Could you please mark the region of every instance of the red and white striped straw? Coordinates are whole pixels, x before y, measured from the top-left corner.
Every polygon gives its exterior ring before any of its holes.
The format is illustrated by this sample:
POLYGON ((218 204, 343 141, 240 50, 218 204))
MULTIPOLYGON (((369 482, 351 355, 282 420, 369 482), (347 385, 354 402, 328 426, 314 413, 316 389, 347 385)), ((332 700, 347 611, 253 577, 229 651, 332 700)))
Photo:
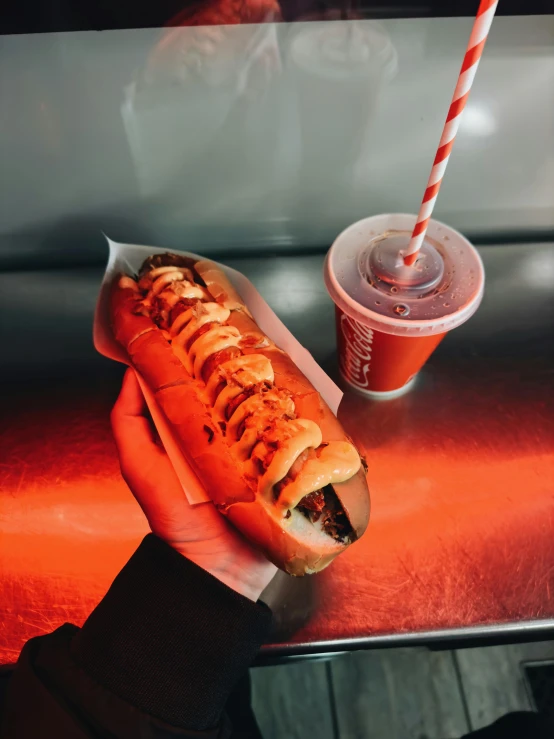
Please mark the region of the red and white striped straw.
POLYGON ((437 197, 462 116, 495 13, 498 0, 481 0, 476 16, 456 86, 436 155, 409 245, 403 254, 404 264, 408 266, 414 264, 424 239, 428 225, 437 197))

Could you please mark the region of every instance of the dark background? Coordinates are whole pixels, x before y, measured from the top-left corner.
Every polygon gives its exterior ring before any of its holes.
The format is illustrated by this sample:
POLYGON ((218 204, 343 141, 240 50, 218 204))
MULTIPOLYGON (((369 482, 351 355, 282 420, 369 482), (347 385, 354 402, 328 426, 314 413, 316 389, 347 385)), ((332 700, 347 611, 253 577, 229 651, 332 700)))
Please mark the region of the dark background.
MULTIPOLYGON (((209 2, 192 2, 188 0, 108 0, 29 0, 22 2, 7 0, 0 11, 0 33, 5 34, 157 27, 171 24, 172 18, 185 9, 192 10, 228 1, 240 8, 243 0, 213 0, 209 2)), ((474 15, 478 6, 477 0, 393 0, 387 2, 370 2, 363 0, 356 2, 325 0, 280 0, 284 21, 292 21, 312 17, 353 13, 360 18, 394 18, 468 16, 474 15)), ((554 0, 500 0, 497 15, 512 15, 547 14, 554 12, 554 0)))

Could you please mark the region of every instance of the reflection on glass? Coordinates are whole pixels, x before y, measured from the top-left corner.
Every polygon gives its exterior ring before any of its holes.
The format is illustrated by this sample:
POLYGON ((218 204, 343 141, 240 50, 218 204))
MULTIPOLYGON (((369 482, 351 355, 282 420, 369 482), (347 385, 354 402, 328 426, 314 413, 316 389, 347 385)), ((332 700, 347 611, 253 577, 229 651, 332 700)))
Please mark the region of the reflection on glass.
POLYGON ((146 85, 171 82, 184 83, 203 81, 211 86, 230 85, 240 89, 246 68, 251 66, 270 67, 277 62, 271 49, 265 47, 260 49, 261 40, 265 35, 257 24, 272 23, 281 19, 280 5, 274 0, 242 0, 235 2, 228 0, 220 0, 216 2, 208 2, 185 9, 168 23, 169 28, 165 30, 149 56, 144 75, 146 85))
POLYGON ((469 136, 484 137, 490 136, 495 133, 497 126, 495 118, 489 107, 482 104, 476 104, 468 103, 464 111, 464 114, 460 126, 461 132, 469 136))
POLYGON ((302 152, 301 156, 304 173, 309 179, 319 178, 323 187, 332 183, 336 187, 341 185, 343 179, 351 178, 354 165, 368 136, 370 123, 376 109, 381 89, 395 74, 397 65, 396 53, 389 37, 379 24, 370 22, 339 22, 300 23, 290 45, 289 59, 291 76, 297 95, 302 152))
POLYGON ((223 2, 207 4, 194 11, 184 11, 171 21, 172 27, 165 29, 148 55, 146 63, 126 91, 122 114, 141 191, 144 196, 162 198, 177 209, 191 212, 197 203, 211 203, 214 207, 231 192, 231 201, 236 193, 237 179, 252 183, 260 173, 260 165, 272 166, 266 155, 274 156, 275 148, 271 139, 276 120, 267 110, 267 92, 281 76, 281 61, 274 21, 280 19, 279 5, 273 0, 236 3, 223 2))
POLYGON ((293 211, 353 184, 354 170, 369 143, 371 122, 378 105, 382 89, 397 71, 397 54, 386 31, 380 24, 369 21, 324 19, 292 24, 275 23, 282 17, 276 0, 234 4, 222 1, 179 14, 160 35, 132 83, 126 88, 122 115, 142 196, 182 219, 197 215, 200 206, 206 218, 224 219, 229 226, 238 216, 251 222, 270 218, 274 224, 280 222, 280 214, 290 212, 292 185, 300 197, 294 196, 293 211))

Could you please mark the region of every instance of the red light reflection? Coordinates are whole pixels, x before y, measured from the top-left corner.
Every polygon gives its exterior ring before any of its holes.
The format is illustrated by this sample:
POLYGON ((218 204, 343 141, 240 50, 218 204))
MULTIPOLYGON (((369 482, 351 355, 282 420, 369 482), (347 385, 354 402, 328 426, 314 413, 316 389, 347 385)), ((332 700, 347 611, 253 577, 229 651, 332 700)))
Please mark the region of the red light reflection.
MULTIPOLYGON (((279 639, 290 636, 292 612, 297 630, 301 610, 307 623, 292 635, 292 641, 315 641, 554 617, 554 461, 550 410, 539 389, 521 383, 517 400, 502 387, 481 387, 475 378, 464 384, 461 368, 455 379, 437 379, 401 400, 372 405, 348 396, 341 407, 341 419, 367 456, 373 515, 366 535, 317 577, 295 582, 278 613, 279 639), (433 404, 433 395, 444 400, 433 404)), ((2 402, 10 425, 1 435, 0 494, 0 662, 14 661, 26 640, 66 622, 82 623, 148 529, 142 513, 121 478, 109 424, 109 413, 117 389, 102 389, 84 394, 80 389, 63 388, 57 391, 29 390, 2 402)))

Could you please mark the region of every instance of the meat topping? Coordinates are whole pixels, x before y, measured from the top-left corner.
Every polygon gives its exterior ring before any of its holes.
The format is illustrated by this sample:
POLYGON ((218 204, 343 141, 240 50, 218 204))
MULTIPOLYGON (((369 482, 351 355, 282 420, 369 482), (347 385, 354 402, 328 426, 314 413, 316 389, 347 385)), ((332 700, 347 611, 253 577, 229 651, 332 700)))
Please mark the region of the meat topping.
POLYGON ((209 356, 204 365, 202 371, 202 379, 206 384, 215 369, 221 364, 237 357, 241 355, 241 350, 237 347, 229 347, 209 356))
POLYGON ((171 309, 169 317, 170 321, 170 325, 174 323, 178 316, 185 312, 192 306, 198 303, 198 299, 179 298, 179 301, 171 309))
POLYGON ((351 525, 332 487, 328 485, 322 490, 315 491, 305 496, 298 505, 297 509, 313 523, 319 522, 323 531, 336 540, 342 542, 352 539, 354 533, 351 525))
MULTIPOLYGON (((147 258, 142 265, 138 276, 141 277, 148 273, 152 270, 168 266, 177 267, 192 268, 193 260, 185 256, 170 253, 154 254, 147 258)), ((196 275, 195 276, 195 281, 199 281, 196 275)))
POLYGON ((263 394, 267 392, 271 389, 271 384, 264 382, 246 388, 246 389, 229 402, 226 409, 226 418, 229 420, 238 407, 246 400, 253 395, 257 393, 263 394))
POLYGON ((150 317, 159 328, 165 330, 169 328, 168 320, 169 316, 164 299, 158 296, 153 299, 150 309, 150 317))
POLYGON ((305 509, 319 514, 324 510, 325 504, 325 499, 322 490, 318 490, 308 494, 301 501, 299 505, 300 506, 305 509))
POLYGON ((267 347, 270 345, 269 339, 261 334, 253 334, 242 335, 240 343, 241 348, 246 350, 251 349, 257 349, 267 347))

